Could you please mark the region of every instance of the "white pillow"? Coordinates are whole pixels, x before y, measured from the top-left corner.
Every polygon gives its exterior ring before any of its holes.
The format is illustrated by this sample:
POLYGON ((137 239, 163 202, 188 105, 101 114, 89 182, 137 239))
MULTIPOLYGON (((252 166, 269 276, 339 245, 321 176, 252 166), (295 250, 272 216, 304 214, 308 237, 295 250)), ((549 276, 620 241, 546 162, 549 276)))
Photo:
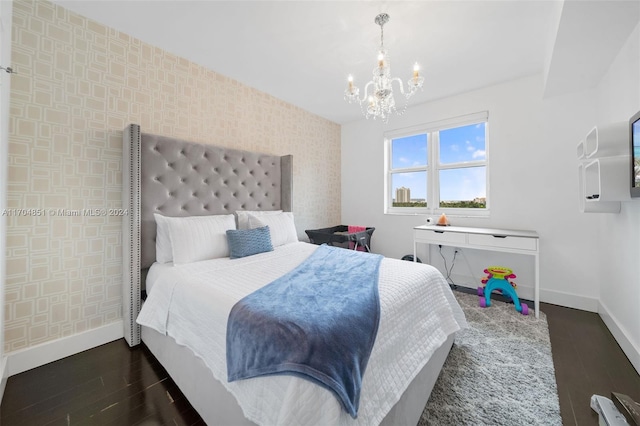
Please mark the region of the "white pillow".
POLYGON ((169 232, 169 225, 166 217, 154 212, 154 216, 157 227, 156 240, 156 261, 159 263, 168 263, 173 261, 171 242, 169 232))
POLYGON ((249 229, 248 218, 250 214, 256 217, 260 217, 265 215, 269 215, 278 214, 283 212, 282 210, 266 211, 248 211, 236 211, 237 218, 238 222, 238 229, 240 230, 249 229))
POLYGON ((298 241, 296 228, 294 222, 293 213, 289 212, 280 212, 282 213, 275 214, 263 215, 259 217, 250 214, 248 218, 249 229, 265 226, 269 226, 270 234, 273 247, 276 247, 285 244, 298 241))
POLYGON ((235 229, 235 220, 233 214, 228 215, 195 216, 185 217, 163 217, 167 223, 171 242, 173 263, 177 265, 210 259, 229 257, 229 249, 226 234, 226 230, 235 229))

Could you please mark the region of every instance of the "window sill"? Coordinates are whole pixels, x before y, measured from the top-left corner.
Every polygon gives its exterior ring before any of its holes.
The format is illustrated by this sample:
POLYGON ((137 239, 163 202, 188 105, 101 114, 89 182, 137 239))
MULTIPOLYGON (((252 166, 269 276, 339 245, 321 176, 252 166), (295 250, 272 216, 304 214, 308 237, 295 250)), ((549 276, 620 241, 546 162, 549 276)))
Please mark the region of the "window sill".
POLYGON ((444 213, 447 217, 454 218, 484 218, 488 219, 490 216, 490 211, 487 209, 480 211, 455 211, 452 209, 420 209, 420 211, 414 210, 403 210, 395 208, 393 209, 388 209, 383 213, 386 215, 411 216, 430 216, 436 219, 444 213))

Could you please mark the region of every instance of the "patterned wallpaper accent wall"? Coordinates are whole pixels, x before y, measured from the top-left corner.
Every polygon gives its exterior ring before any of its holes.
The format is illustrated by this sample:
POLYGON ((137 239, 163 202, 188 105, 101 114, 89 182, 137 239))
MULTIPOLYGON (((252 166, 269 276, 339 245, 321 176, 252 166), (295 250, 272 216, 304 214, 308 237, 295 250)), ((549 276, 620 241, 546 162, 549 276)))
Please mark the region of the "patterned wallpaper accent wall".
POLYGON ((13 7, 13 68, 19 73, 12 77, 9 149, 7 272, 5 311, 5 351, 10 352, 105 325, 121 318, 121 217, 100 211, 121 208, 122 130, 130 122, 140 123, 144 132, 173 136, 199 142, 280 155, 294 154, 294 213, 299 235, 304 237, 304 229, 335 225, 340 221, 340 126, 203 67, 45 1, 16 0, 13 7))

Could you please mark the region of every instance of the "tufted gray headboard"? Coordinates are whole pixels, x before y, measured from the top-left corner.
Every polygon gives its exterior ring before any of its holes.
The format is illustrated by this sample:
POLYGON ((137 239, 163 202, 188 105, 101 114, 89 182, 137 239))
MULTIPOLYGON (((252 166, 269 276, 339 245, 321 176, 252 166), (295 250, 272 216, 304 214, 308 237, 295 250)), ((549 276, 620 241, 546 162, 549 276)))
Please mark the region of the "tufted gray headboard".
POLYGON ((140 309, 141 282, 142 270, 150 267, 155 260, 155 246, 156 226, 153 214, 158 213, 167 216, 181 216, 229 214, 239 210, 277 210, 292 211, 292 156, 274 156, 190 142, 173 138, 142 133, 139 125, 131 124, 124 129, 123 146, 123 208, 128 210, 129 215, 124 217, 123 230, 123 251, 124 257, 123 280, 123 315, 126 341, 132 346, 140 343, 140 330, 135 321, 140 309))

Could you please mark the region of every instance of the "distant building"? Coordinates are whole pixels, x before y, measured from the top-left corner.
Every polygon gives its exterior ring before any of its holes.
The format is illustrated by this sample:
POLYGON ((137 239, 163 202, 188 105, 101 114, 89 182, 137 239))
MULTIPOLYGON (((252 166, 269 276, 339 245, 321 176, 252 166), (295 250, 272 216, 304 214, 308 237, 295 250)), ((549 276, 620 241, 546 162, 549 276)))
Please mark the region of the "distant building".
POLYGON ((477 203, 484 204, 486 204, 486 197, 478 197, 473 200, 473 201, 477 203))
POLYGON ((411 202, 410 193, 410 189, 405 187, 401 187, 396 189, 396 195, 395 199, 397 203, 407 203, 411 202))

